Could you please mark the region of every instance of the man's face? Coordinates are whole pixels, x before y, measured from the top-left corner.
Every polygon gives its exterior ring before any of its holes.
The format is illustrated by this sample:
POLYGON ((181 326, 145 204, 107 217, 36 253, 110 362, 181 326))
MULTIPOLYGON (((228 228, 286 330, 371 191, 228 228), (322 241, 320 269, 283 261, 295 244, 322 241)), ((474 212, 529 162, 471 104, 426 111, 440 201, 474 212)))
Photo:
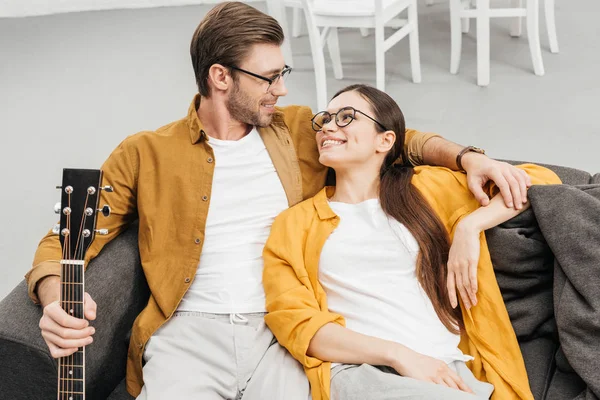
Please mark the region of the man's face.
MULTIPOLYGON (((236 71, 237 78, 227 100, 227 108, 232 118, 241 122, 260 127, 268 126, 271 122, 278 97, 287 95, 287 90, 284 80, 280 79, 271 85, 266 81, 240 71, 236 71)), ((283 55, 279 46, 268 44, 255 44, 250 53, 237 67, 261 76, 272 79, 284 69, 285 65, 283 55)))

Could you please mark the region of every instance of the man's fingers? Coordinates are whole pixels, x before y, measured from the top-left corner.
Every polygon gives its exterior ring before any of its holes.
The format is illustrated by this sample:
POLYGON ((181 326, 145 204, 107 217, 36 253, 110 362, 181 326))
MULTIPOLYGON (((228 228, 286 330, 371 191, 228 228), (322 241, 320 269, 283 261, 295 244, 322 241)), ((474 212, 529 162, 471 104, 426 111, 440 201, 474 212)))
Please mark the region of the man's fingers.
POLYGON ((449 270, 448 272, 447 283, 447 287, 449 299, 452 307, 456 308, 458 304, 456 292, 456 286, 455 281, 454 272, 453 272, 449 270))
POLYGON ((58 347, 52 343, 46 342, 53 358, 57 358, 64 357, 68 356, 76 352, 79 349, 75 348, 63 349, 58 347))
POLYGON ((531 186, 530 183, 530 177, 522 170, 518 170, 519 172, 519 182, 521 190, 522 200, 523 204, 527 202, 527 188, 531 186), (528 178, 529 180, 529 185, 528 182, 528 178))
POLYGON ((93 342, 93 338, 91 336, 81 339, 65 339, 49 331, 43 331, 42 335, 46 342, 52 344, 57 347, 61 349, 68 349, 77 348, 89 345, 93 342))
POLYGON ((68 328, 61 326, 54 321, 50 319, 44 319, 44 316, 40 322, 40 327, 42 331, 42 335, 45 332, 50 332, 64 339, 80 339, 84 338, 89 337, 95 333, 95 329, 92 327, 87 327, 83 329, 74 329, 68 328))
POLYGON ((90 295, 86 292, 84 298, 84 310, 85 318, 91 320, 95 320, 96 318, 97 305, 90 295))
POLYGON ((507 181, 509 184, 513 199, 513 201, 515 209, 521 209, 522 207, 522 200, 521 189, 519 181, 518 181, 512 174, 507 177, 507 181))
POLYGON ((483 190, 481 181, 467 177, 468 179, 468 185, 470 190, 474 196, 482 206, 488 205, 490 200, 487 194, 483 190))
POLYGON ((512 195, 510 191, 510 187, 504 176, 501 173, 496 176, 490 177, 494 182, 500 191, 506 206, 512 208, 513 206, 513 199, 512 195))
POLYGON ((87 320, 83 319, 76 318, 66 313, 60 306, 57 302, 53 302, 44 308, 44 316, 49 318, 54 321, 61 326, 74 329, 81 329, 87 327, 89 324, 87 320))

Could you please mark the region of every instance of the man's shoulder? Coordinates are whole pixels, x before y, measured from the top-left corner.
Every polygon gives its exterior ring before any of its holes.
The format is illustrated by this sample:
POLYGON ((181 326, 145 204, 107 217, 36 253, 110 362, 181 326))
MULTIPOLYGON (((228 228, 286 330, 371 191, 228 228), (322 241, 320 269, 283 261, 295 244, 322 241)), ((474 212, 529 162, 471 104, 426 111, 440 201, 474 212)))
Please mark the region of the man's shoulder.
POLYGON ((189 129, 185 119, 179 119, 181 120, 174 121, 155 130, 148 130, 140 131, 127 137, 123 142, 123 145, 134 148, 145 145, 162 144, 170 139, 177 139, 185 136, 189 133, 189 129))

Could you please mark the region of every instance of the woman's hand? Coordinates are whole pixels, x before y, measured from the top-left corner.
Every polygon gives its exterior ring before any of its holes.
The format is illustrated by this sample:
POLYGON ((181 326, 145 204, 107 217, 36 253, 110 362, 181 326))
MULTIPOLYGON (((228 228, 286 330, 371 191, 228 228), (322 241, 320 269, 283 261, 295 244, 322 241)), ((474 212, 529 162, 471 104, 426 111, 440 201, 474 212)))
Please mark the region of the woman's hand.
POLYGON ((390 366, 396 370, 400 375, 423 381, 430 382, 456 389, 469 393, 474 393, 464 382, 460 376, 448 366, 445 362, 413 351, 402 345, 398 345, 398 348, 393 358, 390 366))
POLYGON ((468 217, 458 223, 449 253, 447 284, 448 293, 451 304, 454 309, 458 304, 456 290, 457 288, 465 306, 468 309, 477 304, 477 270, 480 254, 480 236, 481 230, 477 229, 469 222, 468 217))

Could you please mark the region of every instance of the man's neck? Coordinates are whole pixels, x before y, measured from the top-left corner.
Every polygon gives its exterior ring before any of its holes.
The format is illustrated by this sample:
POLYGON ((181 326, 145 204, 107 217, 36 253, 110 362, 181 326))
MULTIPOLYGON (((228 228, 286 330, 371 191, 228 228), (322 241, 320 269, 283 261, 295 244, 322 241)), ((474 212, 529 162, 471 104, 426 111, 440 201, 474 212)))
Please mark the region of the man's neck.
POLYGON ((239 140, 247 135, 252 130, 253 126, 233 119, 230 114, 224 102, 215 100, 211 98, 202 97, 197 112, 198 117, 202 123, 205 131, 209 136, 220 140, 227 140, 234 141, 239 140))
POLYGON ((332 201, 355 204, 371 199, 378 198, 379 194, 380 180, 378 170, 374 168, 365 168, 359 169, 355 168, 351 170, 336 170, 336 188, 335 193, 330 200, 332 201))

